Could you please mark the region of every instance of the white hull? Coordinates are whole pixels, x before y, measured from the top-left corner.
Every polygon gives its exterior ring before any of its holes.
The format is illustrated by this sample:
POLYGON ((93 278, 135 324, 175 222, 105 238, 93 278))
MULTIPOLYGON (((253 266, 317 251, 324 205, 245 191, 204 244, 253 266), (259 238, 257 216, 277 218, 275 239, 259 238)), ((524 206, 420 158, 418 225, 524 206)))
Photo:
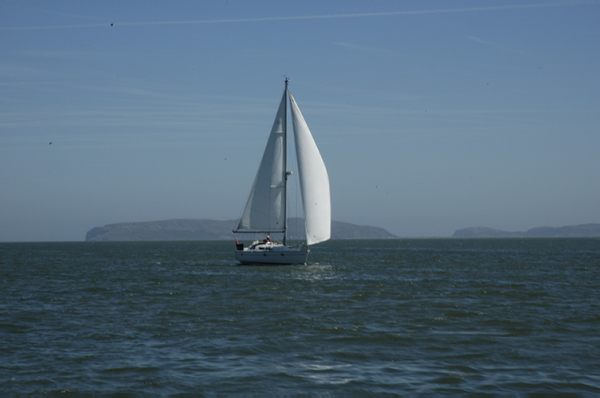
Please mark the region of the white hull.
POLYGON ((242 250, 236 250, 235 255, 236 259, 243 264, 275 264, 282 265, 305 264, 308 256, 309 250, 306 248, 299 249, 281 245, 269 245, 267 246, 261 245, 256 248, 245 248, 242 250))

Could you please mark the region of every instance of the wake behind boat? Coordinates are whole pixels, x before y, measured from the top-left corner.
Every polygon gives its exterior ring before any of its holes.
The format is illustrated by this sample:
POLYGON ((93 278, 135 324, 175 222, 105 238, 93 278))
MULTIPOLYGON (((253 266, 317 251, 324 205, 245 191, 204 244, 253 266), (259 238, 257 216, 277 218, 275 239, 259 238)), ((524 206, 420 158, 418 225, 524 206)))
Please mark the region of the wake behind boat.
POLYGON ((310 131, 288 87, 289 79, 285 80, 285 88, 267 144, 245 208, 235 233, 256 233, 267 234, 263 241, 255 241, 248 248, 236 241, 235 258, 243 264, 301 264, 306 263, 309 251, 309 246, 330 239, 331 219, 331 211, 329 179, 325 165, 310 131), (287 107, 289 97, 302 202, 305 220, 306 242, 297 247, 287 246, 287 178, 292 173, 287 171, 287 107), (283 234, 282 242, 271 240, 271 234, 283 234))

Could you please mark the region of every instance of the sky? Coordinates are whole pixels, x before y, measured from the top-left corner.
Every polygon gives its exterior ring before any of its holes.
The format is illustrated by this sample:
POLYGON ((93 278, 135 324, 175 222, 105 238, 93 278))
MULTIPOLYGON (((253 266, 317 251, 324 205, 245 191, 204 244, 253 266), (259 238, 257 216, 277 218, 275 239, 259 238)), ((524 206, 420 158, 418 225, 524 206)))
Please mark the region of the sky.
POLYGON ((50 1, 4 0, 0 4, 0 241, 82 241, 89 229, 107 224, 184 218, 228 220, 240 218, 283 92, 285 76, 318 145, 330 174, 333 220, 381 227, 401 237, 448 237, 462 227, 481 226, 512 231, 600 222, 600 1, 592 1, 301 1, 50 1))

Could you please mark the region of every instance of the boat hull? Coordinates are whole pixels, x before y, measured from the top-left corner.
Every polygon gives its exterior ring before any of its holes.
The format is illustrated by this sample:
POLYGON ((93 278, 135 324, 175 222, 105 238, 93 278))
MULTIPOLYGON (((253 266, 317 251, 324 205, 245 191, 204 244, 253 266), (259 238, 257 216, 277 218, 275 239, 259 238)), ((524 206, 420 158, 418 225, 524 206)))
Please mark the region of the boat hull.
POLYGON ((308 256, 309 250, 305 249, 297 249, 285 246, 278 247, 275 247, 269 250, 256 250, 250 249, 236 250, 235 256, 238 261, 243 264, 253 264, 258 265, 262 264, 271 265, 282 265, 305 264, 308 256))

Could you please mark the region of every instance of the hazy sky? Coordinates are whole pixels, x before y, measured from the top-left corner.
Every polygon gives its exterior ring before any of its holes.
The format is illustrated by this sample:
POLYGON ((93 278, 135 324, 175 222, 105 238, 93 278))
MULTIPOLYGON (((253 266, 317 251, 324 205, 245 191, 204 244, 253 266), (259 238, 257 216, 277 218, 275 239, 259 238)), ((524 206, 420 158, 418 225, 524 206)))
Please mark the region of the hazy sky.
POLYGON ((88 229, 110 223, 185 218, 236 219, 241 215, 284 88, 285 75, 320 149, 330 174, 333 220, 380 226, 402 237, 450 236, 459 227, 482 226, 514 231, 540 226, 561 226, 600 221, 600 2, 592 1, 292 1, 3 1, 0 7, 0 241, 83 240, 88 229))

